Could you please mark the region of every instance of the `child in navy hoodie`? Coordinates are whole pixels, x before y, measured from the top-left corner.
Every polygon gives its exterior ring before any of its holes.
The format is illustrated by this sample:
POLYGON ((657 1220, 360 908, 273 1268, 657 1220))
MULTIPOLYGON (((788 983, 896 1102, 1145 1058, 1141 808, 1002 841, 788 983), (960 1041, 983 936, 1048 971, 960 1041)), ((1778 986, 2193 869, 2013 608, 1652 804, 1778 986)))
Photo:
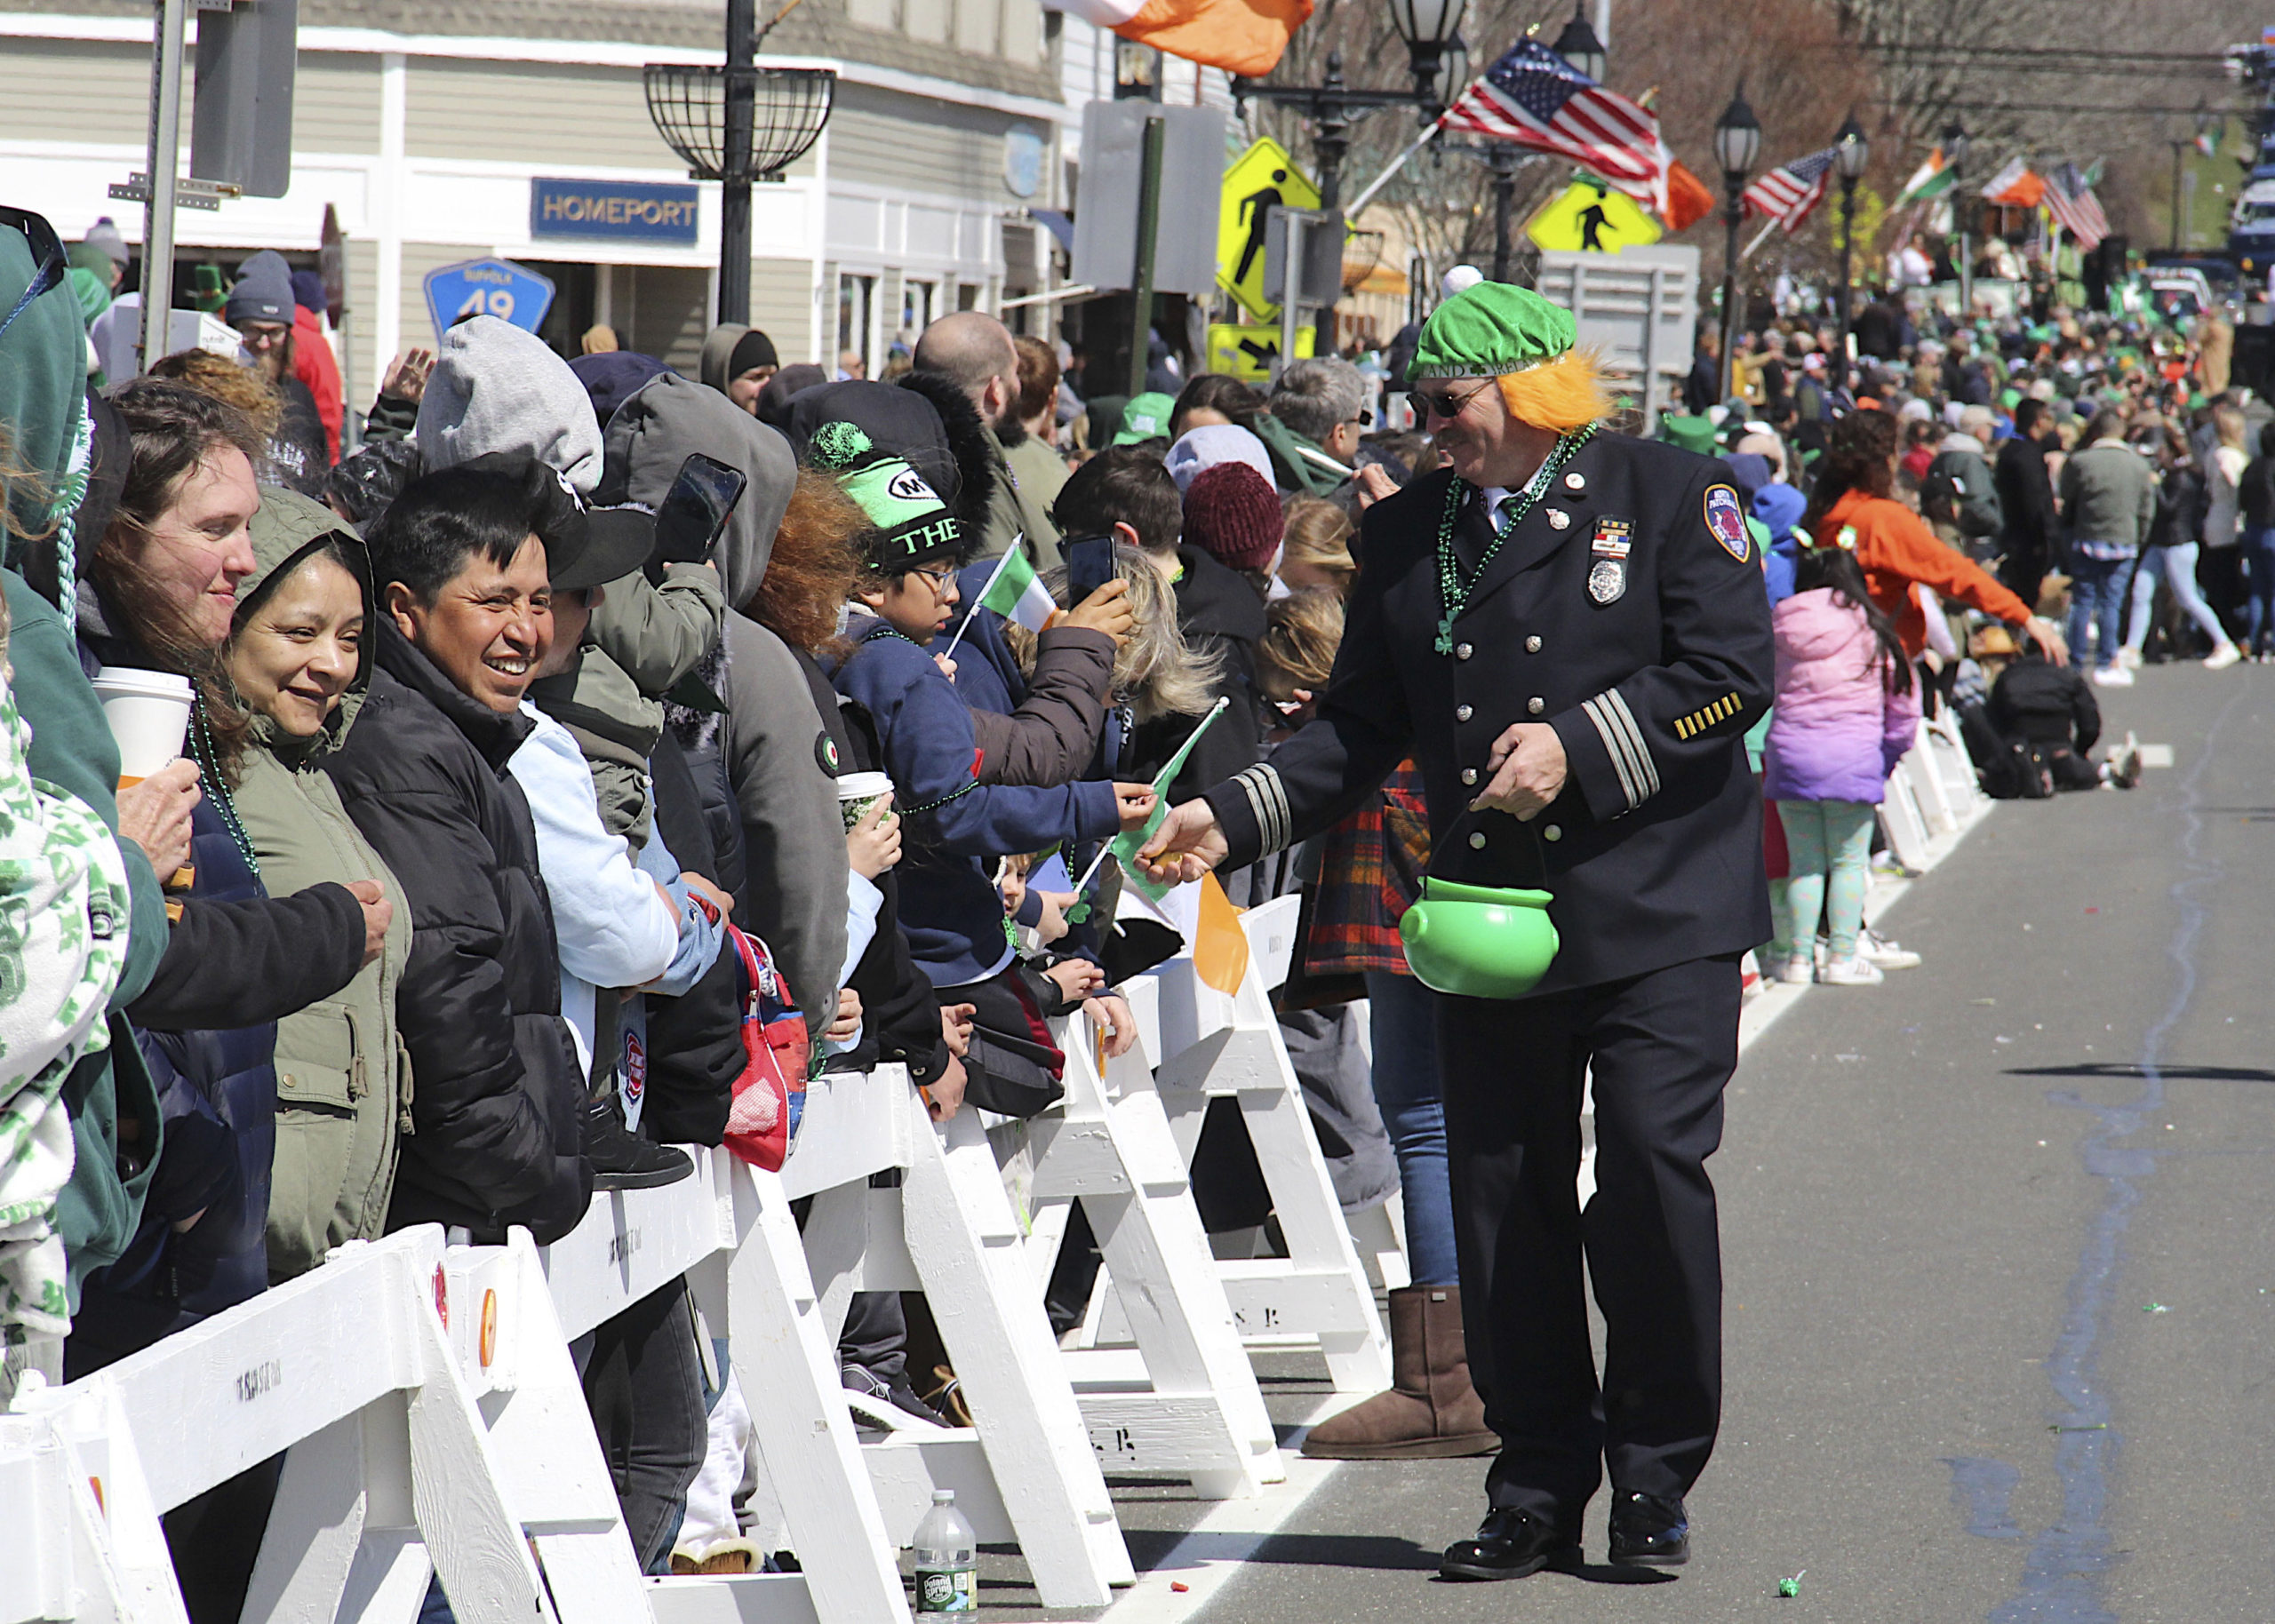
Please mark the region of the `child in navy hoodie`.
POLYGON ((900 880, 901 919, 914 956, 944 1004, 971 1003, 978 1013, 966 1066, 970 1102, 1009 1114, 1030 1115, 1058 1097, 1061 1055, 1050 1040, 1046 1019, 1100 980, 1094 966, 1058 966, 1050 981, 1022 965, 992 872, 999 856, 1099 840, 1141 826, 1152 809, 1151 786, 1088 781, 1042 788, 981 784, 971 713, 952 681, 927 649, 958 601, 955 569, 962 542, 960 528, 937 494, 905 460, 879 453, 852 425, 831 424, 814 437, 811 454, 874 520, 845 634, 852 648, 832 675, 838 692, 866 712, 907 829, 900 880))

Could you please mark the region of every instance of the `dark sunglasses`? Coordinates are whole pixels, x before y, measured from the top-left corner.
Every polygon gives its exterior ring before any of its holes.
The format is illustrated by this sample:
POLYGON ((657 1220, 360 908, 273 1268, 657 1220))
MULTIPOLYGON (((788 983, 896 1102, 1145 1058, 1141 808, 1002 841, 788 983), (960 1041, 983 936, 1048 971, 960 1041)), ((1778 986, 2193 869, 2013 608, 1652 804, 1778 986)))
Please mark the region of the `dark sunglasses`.
POLYGON ((1447 418, 1457 417, 1469 402, 1495 384, 1497 379, 1489 378, 1461 393, 1418 388, 1410 392, 1415 405, 1426 414, 1447 418))
POLYGON ((0 204, 0 225, 16 229, 25 236, 36 265, 31 282, 0 323, 0 335, 4 335, 11 325, 36 299, 61 284, 68 268, 67 251, 53 227, 44 216, 24 210, 0 204))

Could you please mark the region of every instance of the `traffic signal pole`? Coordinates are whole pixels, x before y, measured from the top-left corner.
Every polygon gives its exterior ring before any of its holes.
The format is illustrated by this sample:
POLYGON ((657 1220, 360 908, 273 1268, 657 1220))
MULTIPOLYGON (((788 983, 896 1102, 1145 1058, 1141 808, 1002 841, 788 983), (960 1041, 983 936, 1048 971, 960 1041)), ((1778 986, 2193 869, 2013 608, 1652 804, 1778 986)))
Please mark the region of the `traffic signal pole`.
POLYGON ((170 346, 177 183, 188 0, 162 0, 154 48, 140 291, 141 304, 137 350, 137 371, 143 371, 170 346))

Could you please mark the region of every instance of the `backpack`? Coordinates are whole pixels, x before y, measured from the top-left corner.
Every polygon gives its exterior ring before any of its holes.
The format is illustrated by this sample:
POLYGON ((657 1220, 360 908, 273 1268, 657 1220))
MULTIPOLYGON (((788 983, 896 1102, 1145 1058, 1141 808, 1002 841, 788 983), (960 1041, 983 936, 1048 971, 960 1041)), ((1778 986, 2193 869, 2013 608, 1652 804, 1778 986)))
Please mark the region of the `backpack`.
POLYGON ((738 963, 742 1003, 741 1032, 746 1063, 734 1084, 722 1142, 736 1158, 768 1172, 778 1172, 794 1145, 802 1119, 811 1049, 805 1020, 762 941, 730 924, 726 937, 738 963))

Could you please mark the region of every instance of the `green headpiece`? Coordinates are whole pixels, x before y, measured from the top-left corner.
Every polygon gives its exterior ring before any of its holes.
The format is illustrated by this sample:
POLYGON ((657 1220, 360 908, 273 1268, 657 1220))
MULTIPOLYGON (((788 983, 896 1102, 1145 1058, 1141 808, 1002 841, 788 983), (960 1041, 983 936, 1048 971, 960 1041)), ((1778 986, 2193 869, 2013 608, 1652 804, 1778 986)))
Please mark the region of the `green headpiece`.
POLYGON ((1146 391, 1130 398, 1124 408, 1122 421, 1112 439, 1115 446, 1128 445, 1151 439, 1167 437, 1175 401, 1169 394, 1146 391))
POLYGON ((1490 281, 1479 283, 1440 304, 1423 326, 1409 375, 1411 379, 1496 376, 1520 371, 1558 358, 1572 348, 1577 334, 1573 315, 1530 290, 1490 281))
POLYGON ((1706 417, 1663 412, 1659 419, 1659 436, 1663 441, 1701 455, 1714 455, 1714 424, 1706 417))
POLYGON ((938 559, 954 557, 962 548, 961 526, 935 491, 905 458, 878 450, 858 426, 842 421, 826 425, 813 435, 809 456, 816 466, 836 475, 842 488, 863 510, 877 530, 867 548, 871 566, 883 575, 897 575, 938 559))

